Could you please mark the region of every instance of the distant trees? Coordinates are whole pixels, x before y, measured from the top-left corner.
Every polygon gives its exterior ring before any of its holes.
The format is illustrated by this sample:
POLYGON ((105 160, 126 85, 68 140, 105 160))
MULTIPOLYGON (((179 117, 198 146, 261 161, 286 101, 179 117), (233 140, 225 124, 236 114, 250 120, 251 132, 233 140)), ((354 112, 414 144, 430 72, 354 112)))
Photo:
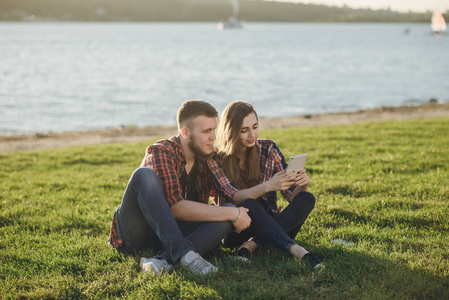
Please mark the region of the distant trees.
MULTIPOLYGON (((193 21, 199 22, 204 21, 214 22, 228 19, 232 14, 232 6, 230 0, 91 0, 0 0, 0 21, 58 20, 77 21, 193 21)), ((353 9, 346 6, 342 7, 335 7, 320 5, 313 5, 297 3, 240 0, 239 18, 246 21, 271 22, 429 22, 431 13, 400 13, 389 10, 353 9)))

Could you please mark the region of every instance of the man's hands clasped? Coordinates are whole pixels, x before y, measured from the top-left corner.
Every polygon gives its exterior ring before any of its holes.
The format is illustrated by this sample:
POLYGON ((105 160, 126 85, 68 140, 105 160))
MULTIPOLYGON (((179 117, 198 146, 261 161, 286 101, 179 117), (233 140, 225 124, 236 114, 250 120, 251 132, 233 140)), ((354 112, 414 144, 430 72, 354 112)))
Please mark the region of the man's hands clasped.
POLYGON ((249 209, 244 207, 237 207, 238 211, 236 215, 236 219, 232 221, 232 223, 235 228, 234 232, 239 233, 245 230, 249 227, 251 223, 251 219, 249 215, 248 216, 249 209))

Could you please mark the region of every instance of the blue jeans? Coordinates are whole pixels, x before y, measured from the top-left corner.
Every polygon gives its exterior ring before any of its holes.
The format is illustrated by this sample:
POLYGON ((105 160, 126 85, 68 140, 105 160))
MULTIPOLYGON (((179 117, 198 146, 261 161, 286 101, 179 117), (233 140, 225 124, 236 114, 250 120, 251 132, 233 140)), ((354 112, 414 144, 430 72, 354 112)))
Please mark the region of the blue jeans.
POLYGON ((294 240, 297 234, 315 205, 315 197, 310 192, 300 192, 279 215, 274 218, 267 213, 263 207, 257 200, 251 199, 246 200, 240 205, 249 209, 248 213, 252 220, 250 228, 238 234, 234 232, 229 235, 224 241, 223 246, 229 248, 234 248, 239 246, 252 237, 254 242, 260 247, 267 241, 276 247, 288 253, 291 246, 296 244, 294 240))
POLYGON ((196 222, 176 221, 164 196, 159 179, 151 168, 139 168, 134 172, 129 181, 118 212, 118 222, 124 246, 117 249, 119 253, 134 254, 142 250, 152 249, 157 251, 166 250, 157 258, 164 258, 172 264, 189 251, 195 251, 201 254, 210 250, 221 243, 222 239, 226 237, 234 228, 231 222, 196 222))

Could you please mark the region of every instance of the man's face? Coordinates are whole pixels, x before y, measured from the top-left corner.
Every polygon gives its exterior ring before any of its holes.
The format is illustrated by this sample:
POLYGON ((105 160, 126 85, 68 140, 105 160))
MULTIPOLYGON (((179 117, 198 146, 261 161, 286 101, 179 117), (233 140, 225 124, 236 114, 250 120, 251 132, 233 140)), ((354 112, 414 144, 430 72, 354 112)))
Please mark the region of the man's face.
POLYGON ((192 120, 191 125, 189 131, 189 136, 188 145, 191 151, 196 155, 203 157, 207 157, 211 155, 213 150, 213 145, 216 138, 215 131, 217 127, 217 122, 216 118, 212 118, 204 116, 198 116, 192 120))

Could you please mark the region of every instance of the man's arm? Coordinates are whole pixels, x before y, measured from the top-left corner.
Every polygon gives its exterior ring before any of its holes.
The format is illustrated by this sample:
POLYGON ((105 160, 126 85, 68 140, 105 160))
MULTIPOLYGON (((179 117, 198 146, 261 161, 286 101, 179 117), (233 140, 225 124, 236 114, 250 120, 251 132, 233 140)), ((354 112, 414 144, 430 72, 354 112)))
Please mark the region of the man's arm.
POLYGON ((194 222, 223 221, 231 221, 236 229, 234 230, 238 233, 248 228, 251 222, 251 219, 247 213, 249 211, 247 208, 241 207, 216 206, 188 200, 182 200, 171 206, 171 210, 175 218, 175 219, 194 222))

